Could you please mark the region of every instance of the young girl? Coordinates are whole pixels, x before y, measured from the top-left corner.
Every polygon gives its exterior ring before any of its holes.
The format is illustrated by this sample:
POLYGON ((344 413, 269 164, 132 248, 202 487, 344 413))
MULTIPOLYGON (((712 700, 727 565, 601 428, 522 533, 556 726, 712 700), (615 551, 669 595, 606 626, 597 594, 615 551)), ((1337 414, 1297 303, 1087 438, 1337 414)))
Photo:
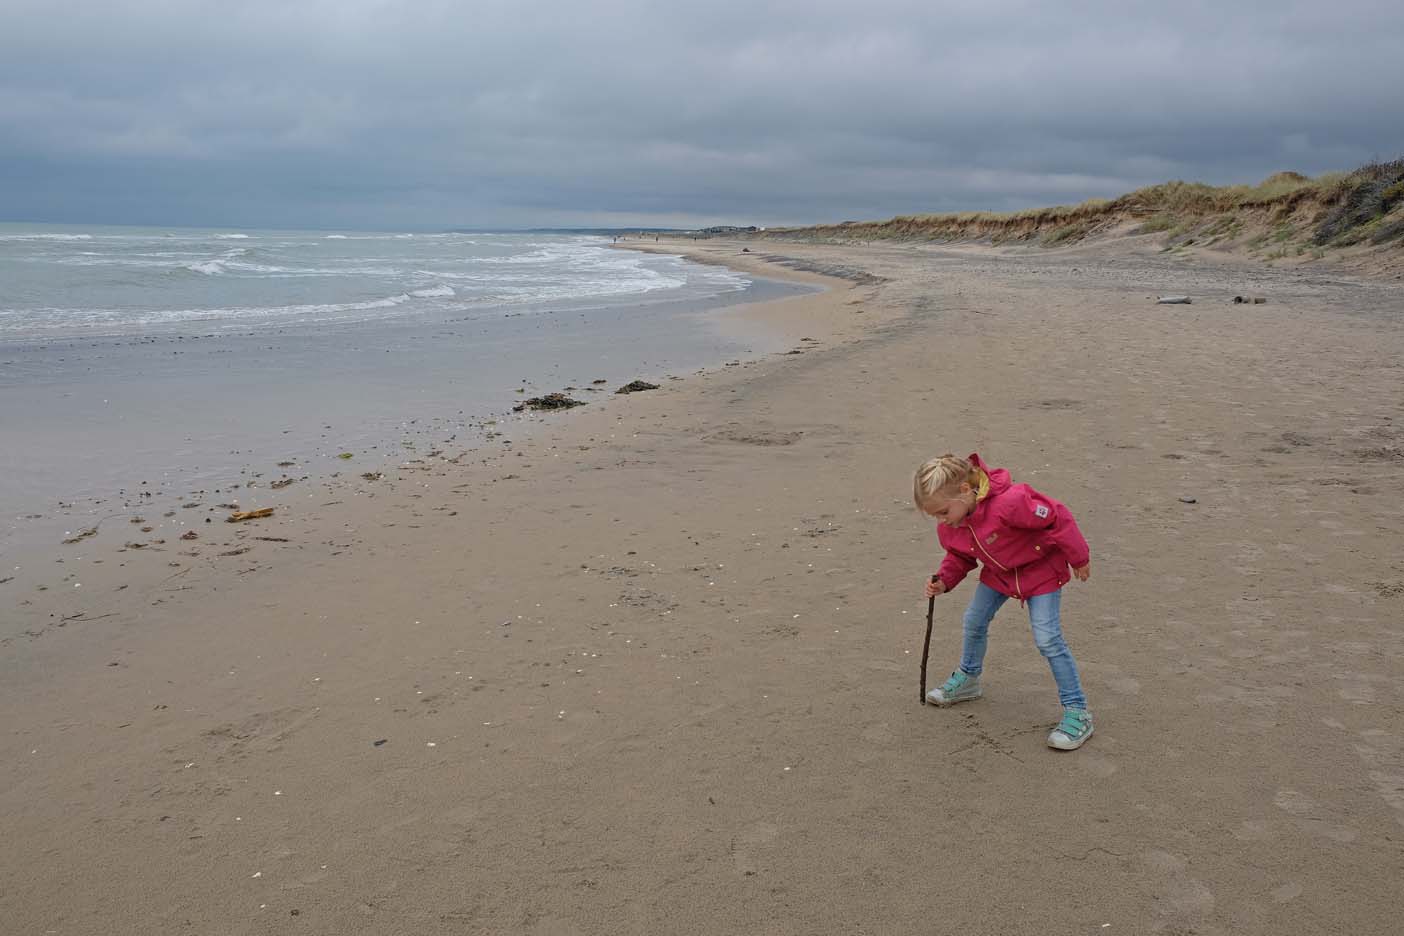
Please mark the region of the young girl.
POLYGON ((915 472, 914 497, 918 509, 937 520, 938 539, 947 552, 933 581, 926 585, 927 598, 953 590, 978 563, 984 566, 974 595, 964 615, 964 642, 960 665, 942 686, 928 692, 927 700, 941 707, 981 697, 980 679, 990 620, 1009 597, 1027 603, 1035 644, 1049 663, 1064 711, 1062 719, 1047 738, 1049 746, 1067 751, 1080 747, 1094 731, 1074 660, 1060 630, 1060 591, 1073 575, 1085 582, 1090 574, 1089 548, 1068 508, 1025 484, 1012 484, 1007 470, 988 468, 975 453, 967 459, 948 454, 927 461, 915 472))

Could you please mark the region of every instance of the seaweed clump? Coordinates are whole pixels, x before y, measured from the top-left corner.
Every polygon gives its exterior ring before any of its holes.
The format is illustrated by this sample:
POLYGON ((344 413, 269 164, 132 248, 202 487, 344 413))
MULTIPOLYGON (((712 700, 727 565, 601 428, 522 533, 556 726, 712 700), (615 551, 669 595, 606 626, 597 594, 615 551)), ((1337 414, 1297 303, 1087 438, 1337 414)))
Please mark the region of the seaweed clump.
POLYGON ((530 398, 514 406, 512 411, 519 412, 526 410, 560 410, 585 405, 584 401, 575 400, 560 392, 554 392, 541 397, 530 398))

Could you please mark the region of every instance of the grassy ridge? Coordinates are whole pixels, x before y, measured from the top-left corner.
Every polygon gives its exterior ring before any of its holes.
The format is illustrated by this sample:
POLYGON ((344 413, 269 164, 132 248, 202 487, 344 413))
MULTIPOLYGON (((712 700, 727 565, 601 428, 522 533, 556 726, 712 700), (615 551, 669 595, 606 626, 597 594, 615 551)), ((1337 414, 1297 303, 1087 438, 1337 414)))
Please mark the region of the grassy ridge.
POLYGON ((860 241, 881 240, 978 241, 994 243, 1029 243, 1052 247, 1106 235, 1165 233, 1168 247, 1223 245, 1284 255, 1310 252, 1318 256, 1328 248, 1365 244, 1404 246, 1404 158, 1385 163, 1373 163, 1348 172, 1329 173, 1313 179, 1293 172, 1279 172, 1255 186, 1216 186, 1178 181, 1143 188, 1111 200, 1095 199, 1078 204, 1007 213, 975 212, 898 216, 886 221, 770 229, 761 236, 786 239, 860 241))

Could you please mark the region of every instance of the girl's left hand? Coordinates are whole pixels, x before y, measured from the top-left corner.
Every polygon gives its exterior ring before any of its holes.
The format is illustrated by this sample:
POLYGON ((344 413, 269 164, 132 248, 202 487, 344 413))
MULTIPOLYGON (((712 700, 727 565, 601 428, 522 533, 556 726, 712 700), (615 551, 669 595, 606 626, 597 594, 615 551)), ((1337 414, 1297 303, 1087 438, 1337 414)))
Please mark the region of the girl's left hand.
POLYGON ((1090 576, 1090 561, 1081 567, 1076 567, 1072 569, 1073 575, 1080 581, 1086 582, 1090 576))

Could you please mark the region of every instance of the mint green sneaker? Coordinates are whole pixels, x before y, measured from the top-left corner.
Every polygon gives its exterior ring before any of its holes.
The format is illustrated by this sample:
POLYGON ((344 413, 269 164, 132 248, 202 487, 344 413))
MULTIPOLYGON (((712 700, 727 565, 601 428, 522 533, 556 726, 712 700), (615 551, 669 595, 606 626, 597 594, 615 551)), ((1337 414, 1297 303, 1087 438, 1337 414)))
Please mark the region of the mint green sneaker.
POLYGON ((1066 708, 1059 724, 1049 735, 1047 741, 1049 746, 1062 750, 1074 750, 1082 746, 1093 733, 1094 728, 1092 716, 1086 709, 1066 708))
POLYGON ((973 676, 956 669, 941 687, 930 690, 927 694, 927 701, 931 704, 943 707, 982 697, 982 690, 978 676, 973 676))

